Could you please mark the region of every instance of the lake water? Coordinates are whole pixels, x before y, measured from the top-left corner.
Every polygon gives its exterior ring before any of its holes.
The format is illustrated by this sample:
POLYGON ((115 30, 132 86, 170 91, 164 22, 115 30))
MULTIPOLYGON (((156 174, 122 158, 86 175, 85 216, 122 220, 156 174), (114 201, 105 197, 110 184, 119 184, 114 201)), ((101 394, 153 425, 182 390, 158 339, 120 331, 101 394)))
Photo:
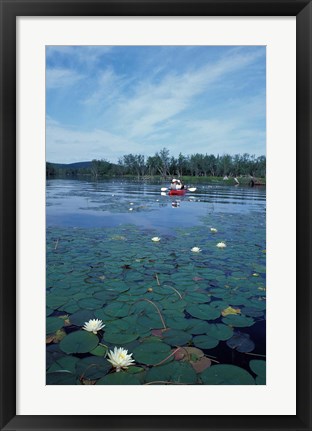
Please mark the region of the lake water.
POLYGON ((266 192, 264 187, 247 187, 205 184, 191 184, 197 188, 194 193, 188 192, 183 197, 161 194, 160 189, 168 185, 119 180, 100 181, 62 180, 47 180, 46 209, 47 233, 47 384, 154 384, 261 384, 265 384, 265 240, 266 192), (135 364, 116 373, 107 360, 107 349, 112 350, 115 346, 124 348, 134 355, 135 364), (81 330, 85 322, 94 318, 102 320, 107 326, 96 334, 81 330), (217 247, 220 242, 226 243, 225 249, 217 247), (160 238, 159 242, 151 241, 155 236, 160 238), (198 246, 199 252, 191 251, 198 246))

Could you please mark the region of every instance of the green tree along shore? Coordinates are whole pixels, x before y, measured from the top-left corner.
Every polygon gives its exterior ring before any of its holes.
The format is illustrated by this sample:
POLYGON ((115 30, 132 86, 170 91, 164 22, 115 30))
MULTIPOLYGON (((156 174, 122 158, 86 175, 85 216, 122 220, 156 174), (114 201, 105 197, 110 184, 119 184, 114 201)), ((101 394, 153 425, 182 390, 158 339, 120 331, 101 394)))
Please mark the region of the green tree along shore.
POLYGON ((112 163, 104 159, 70 164, 66 165, 62 164, 46 163, 46 173, 47 177, 81 176, 91 176, 96 179, 108 177, 113 177, 134 176, 139 179, 157 178, 164 179, 174 176, 185 179, 206 179, 210 178, 214 179, 227 177, 232 178, 237 177, 260 178, 265 180, 266 172, 266 156, 261 156, 257 157, 246 153, 242 155, 237 154, 233 156, 228 154, 221 155, 203 154, 197 153, 185 156, 180 153, 177 157, 171 156, 168 149, 165 148, 146 158, 143 154, 127 154, 118 160, 118 163, 112 163))

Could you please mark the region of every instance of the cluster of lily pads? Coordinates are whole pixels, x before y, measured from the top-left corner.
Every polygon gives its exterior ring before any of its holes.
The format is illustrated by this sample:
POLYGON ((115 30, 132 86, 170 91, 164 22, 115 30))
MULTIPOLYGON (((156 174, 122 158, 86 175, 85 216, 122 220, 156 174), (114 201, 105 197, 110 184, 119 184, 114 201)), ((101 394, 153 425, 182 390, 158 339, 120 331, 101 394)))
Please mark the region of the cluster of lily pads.
POLYGON ((99 229, 49 228, 47 235, 47 384, 265 384, 265 363, 263 351, 257 351, 257 343, 250 328, 265 324, 265 253, 263 235, 261 231, 251 238, 248 226, 241 230, 231 231, 221 228, 209 228, 212 234, 218 233, 228 239, 228 247, 224 253, 217 250, 214 235, 207 235, 206 224, 188 229, 177 229, 174 236, 162 235, 130 225, 104 230, 99 229), (219 352, 229 352, 230 361, 220 363, 219 352))

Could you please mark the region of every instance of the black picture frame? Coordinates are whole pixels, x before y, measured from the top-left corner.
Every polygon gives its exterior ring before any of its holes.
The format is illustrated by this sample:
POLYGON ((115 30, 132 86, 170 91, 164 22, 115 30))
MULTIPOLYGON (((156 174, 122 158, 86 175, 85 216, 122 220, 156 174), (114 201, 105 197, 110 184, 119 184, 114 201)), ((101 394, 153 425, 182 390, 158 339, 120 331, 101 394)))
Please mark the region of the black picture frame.
POLYGON ((0 221, 1 309, 1 380, 0 384, 1 398, 1 430, 129 430, 198 430, 311 430, 311 308, 311 187, 312 181, 311 144, 312 118, 311 101, 312 57, 311 53, 312 39, 312 1, 300 0, 213 0, 176 0, 137 1, 73 0, 52 1, 48 0, 35 1, 29 0, 0 0, 1 26, 1 122, 0 126, 1 140, 0 152, 1 217, 0 221), (296 170, 297 192, 296 200, 297 208, 297 353, 297 414, 293 416, 154 416, 123 416, 22 416, 16 415, 16 346, 15 342, 16 322, 16 181, 16 16, 150 16, 296 16, 296 26, 297 118, 296 170))

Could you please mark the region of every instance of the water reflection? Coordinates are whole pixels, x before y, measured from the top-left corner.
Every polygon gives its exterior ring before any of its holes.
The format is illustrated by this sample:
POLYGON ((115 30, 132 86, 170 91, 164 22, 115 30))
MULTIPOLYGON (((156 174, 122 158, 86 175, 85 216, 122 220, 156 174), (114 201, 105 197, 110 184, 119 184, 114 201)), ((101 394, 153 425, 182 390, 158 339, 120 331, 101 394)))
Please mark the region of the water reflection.
POLYGON ((162 185, 158 183, 144 183, 120 180, 97 181, 99 182, 60 179, 60 180, 47 180, 46 196, 47 212, 47 225, 94 227, 116 226, 122 223, 131 223, 142 226, 151 225, 158 226, 166 229, 170 223, 173 215, 172 211, 178 207, 179 211, 175 211, 174 223, 182 227, 200 224, 202 216, 215 212, 220 213, 241 213, 246 214, 256 212, 265 213, 265 200, 266 196, 265 189, 205 184, 199 185, 194 193, 189 192, 177 199, 177 196, 168 196, 167 192, 161 192, 162 185))

